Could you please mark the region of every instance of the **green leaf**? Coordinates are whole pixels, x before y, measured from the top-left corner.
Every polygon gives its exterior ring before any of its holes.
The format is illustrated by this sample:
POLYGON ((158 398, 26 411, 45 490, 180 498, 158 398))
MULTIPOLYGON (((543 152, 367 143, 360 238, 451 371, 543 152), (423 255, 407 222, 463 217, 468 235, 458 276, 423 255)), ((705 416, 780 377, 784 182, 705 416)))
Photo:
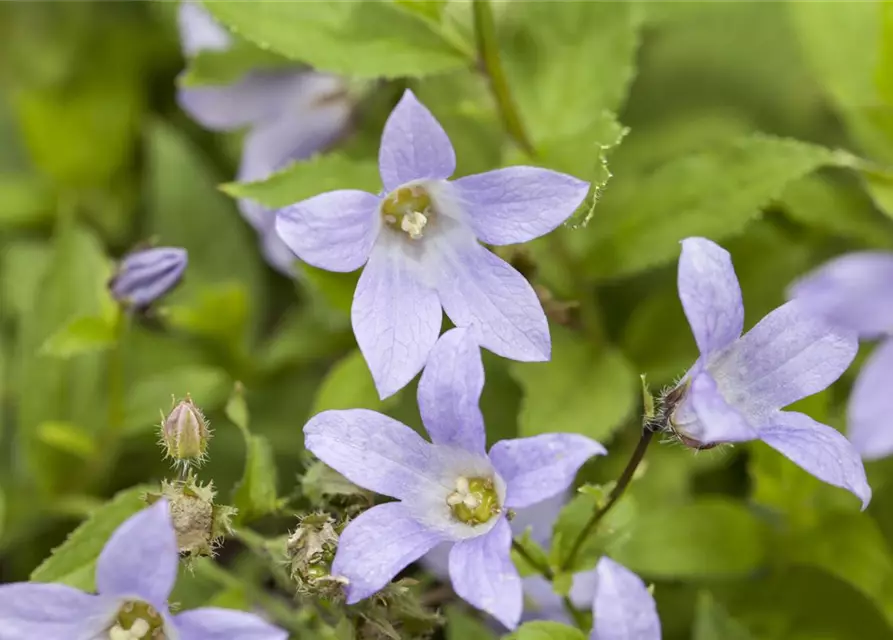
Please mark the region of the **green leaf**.
POLYGON ((715 240, 721 240, 737 233, 758 216, 762 208, 781 195, 788 184, 823 166, 853 166, 857 160, 847 153, 794 140, 758 135, 737 138, 668 162, 648 174, 615 181, 602 200, 596 222, 588 231, 592 236, 587 262, 587 272, 601 277, 618 276, 638 272, 677 257, 679 240, 692 236, 705 236, 715 240))
POLYGON ((431 22, 390 2, 317 2, 248 4, 227 2, 222 0, 205 0, 204 4, 216 18, 247 39, 286 56, 306 63, 320 70, 351 76, 367 78, 413 76, 442 72, 469 65, 472 57, 467 49, 447 39, 447 35, 431 22))
POLYGON ((514 640, 586 640, 586 635, 580 630, 558 622, 542 621, 536 621, 524 624, 515 632, 508 637, 514 640))
POLYGON ((362 408, 371 409, 382 412, 397 402, 398 396, 392 396, 384 401, 380 399, 367 364, 360 351, 356 349, 333 365, 323 380, 317 392, 311 413, 316 414, 326 410, 362 408))
POLYGON ((763 565, 766 553, 763 527, 755 515, 737 502, 718 498, 704 498, 689 504, 658 506, 638 514, 621 542, 611 550, 611 557, 636 572, 652 578, 675 579, 692 579, 749 574, 763 565))
POLYGON ((0 229, 12 228, 22 226, 29 226, 46 222, 51 219, 54 208, 52 187, 45 180, 32 174, 24 173, 0 173, 0 202, 4 203, 0 211, 0 229))
POLYGON ((224 282, 203 288, 198 291, 191 305, 178 305, 165 308, 165 317, 169 319, 171 326, 201 336, 220 341, 225 345, 235 348, 242 342, 248 328, 249 297, 244 284, 236 282, 224 282))
POLYGON ((42 442, 57 450, 69 453, 85 460, 92 460, 97 448, 95 440, 82 428, 68 422, 48 421, 38 425, 36 437, 42 442))
POLYGON ((46 340, 40 350, 41 354, 61 358, 67 358, 89 352, 107 349, 114 345, 116 341, 116 330, 106 317, 84 316, 73 320, 46 340))
POLYGON ((704 591, 698 595, 696 612, 692 640, 752 640, 750 633, 729 616, 723 607, 715 601, 714 597, 708 592, 704 591))
POLYGON ((188 62, 185 72, 178 77, 177 82, 182 87, 211 86, 222 86, 234 84, 250 72, 262 69, 278 69, 290 66, 295 68, 294 62, 275 53, 261 48, 244 40, 236 39, 231 47, 225 50, 200 50, 188 62))
POLYGON ((511 556, 513 561, 522 577, 533 575, 538 575, 540 572, 538 567, 549 567, 549 559, 546 553, 543 549, 531 536, 531 528, 529 525, 521 536, 514 537, 514 543, 520 546, 526 553, 526 556, 517 551, 513 545, 511 551, 511 556), (527 556, 533 558, 536 564, 529 563, 527 556))
POLYGON ((40 285, 51 256, 51 248, 48 243, 31 240, 17 240, 4 242, 4 251, 0 258, 0 309, 17 319, 22 317, 32 307, 40 289, 40 285))
POLYGON ((262 181, 243 183, 228 183, 221 186, 222 191, 235 198, 246 198, 254 200, 269 208, 280 208, 303 200, 324 192, 341 189, 358 189, 377 193, 381 187, 377 164, 369 161, 352 159, 337 153, 322 155, 317 155, 307 160, 296 161, 262 181))
POLYGON ((305 263, 298 263, 297 268, 302 276, 301 280, 310 294, 313 303, 317 301, 338 315, 349 316, 352 305, 354 295, 361 271, 347 273, 333 272, 311 266, 305 263))
POLYGON ((227 415, 239 428, 245 438, 246 452, 244 472, 233 493, 233 505, 238 509, 237 522, 241 524, 279 510, 281 503, 277 496, 277 471, 272 447, 266 437, 252 434, 249 430, 249 417, 247 406, 238 398, 242 396, 241 388, 237 387, 227 405, 227 415))
POLYGON ((492 629, 479 620, 466 613, 461 609, 454 605, 446 607, 446 615, 447 623, 445 627, 446 635, 446 640, 496 640, 497 636, 492 629))
POLYGON ((52 555, 48 558, 31 574, 30 579, 35 582, 51 582, 65 584, 89 592, 95 590, 95 565, 100 553, 111 535, 123 522, 146 506, 143 497, 149 487, 143 486, 136 486, 116 494, 114 498, 97 509, 76 529, 71 533, 63 544, 53 550, 52 555))
POLYGON ((550 432, 581 433, 599 441, 607 440, 632 412, 637 399, 638 382, 636 374, 620 353, 612 350, 598 351, 584 344, 568 330, 555 327, 552 332, 553 356, 550 362, 511 364, 512 373, 524 391, 519 424, 521 437, 550 432))
POLYGON ((618 2, 520 2, 507 6, 505 19, 500 29, 506 73, 525 128, 536 144, 546 140, 571 139, 585 131, 606 111, 615 112, 622 106, 635 71, 635 59, 639 41, 639 12, 636 3, 618 2))

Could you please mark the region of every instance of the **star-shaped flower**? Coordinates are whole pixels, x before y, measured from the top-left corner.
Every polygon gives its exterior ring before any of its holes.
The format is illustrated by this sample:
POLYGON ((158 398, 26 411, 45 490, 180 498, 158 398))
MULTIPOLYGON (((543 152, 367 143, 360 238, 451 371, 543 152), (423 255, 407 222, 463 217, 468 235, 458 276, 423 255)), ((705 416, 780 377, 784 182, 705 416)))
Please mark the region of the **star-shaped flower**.
MULTIPOLYGON (((264 179, 290 162, 306 158, 333 143, 346 129, 352 110, 342 79, 308 70, 291 68, 250 72, 235 84, 223 86, 179 87, 178 101, 182 109, 208 129, 226 131, 248 128, 237 179, 244 182, 264 179)), ((196 2, 187 0, 180 3, 179 16, 180 39, 186 56, 193 56, 202 50, 225 51, 232 46, 232 37, 196 2)), ((241 213, 260 235, 261 247, 268 262, 285 275, 294 273, 294 255, 281 241, 275 231, 275 212, 252 200, 242 199, 238 202, 241 213)))
POLYGON ((457 167, 453 147, 443 128, 410 91, 406 92, 385 123, 379 154, 379 168, 385 191, 381 196, 353 189, 328 192, 280 210, 276 227, 284 242, 305 262, 328 271, 349 272, 365 266, 354 296, 351 315, 355 335, 382 398, 399 390, 420 371, 440 333, 443 309, 456 326, 468 327, 480 345, 504 357, 522 361, 544 361, 550 358, 551 346, 546 318, 532 286, 518 272, 479 243, 501 245, 525 242, 552 231, 570 216, 587 195, 589 184, 573 177, 545 169, 522 166, 510 167, 448 181, 457 167))
POLYGON ((687 444, 703 448, 718 443, 760 439, 821 480, 853 492, 866 507, 872 496, 861 460, 853 445, 837 431, 801 413, 780 410, 785 406, 823 390, 836 381, 854 359, 858 345, 854 333, 836 328, 796 300, 775 309, 742 337, 744 312, 741 292, 728 252, 705 238, 689 238, 683 241, 677 278, 680 298, 701 355, 678 388, 670 394, 678 399, 671 415, 671 427, 687 444))
POLYGON ((790 294, 813 311, 826 317, 834 325, 855 332, 863 339, 882 339, 880 344, 862 368, 854 384, 849 400, 847 415, 847 434, 864 460, 874 460, 893 454, 893 421, 886 398, 893 374, 893 273, 893 253, 881 252, 857 252, 838 257, 792 285, 790 294))
POLYGON ((175 534, 166 499, 161 501, 131 517, 114 532, 99 557, 96 574, 97 596, 61 584, 19 583, 0 585, 0 640, 220 640, 286 640, 287 633, 252 614, 219 608, 204 608, 187 611, 172 617, 169 611, 167 601, 176 579, 179 561, 175 534))
POLYGON ((167 247, 157 247, 133 252, 125 256, 120 263, 116 273, 109 283, 109 289, 114 299, 121 303, 143 310, 175 287, 182 278, 188 263, 187 251, 183 248, 167 247))
POLYGON ((436 343, 419 384, 418 399, 421 416, 432 442, 426 441, 412 429, 384 415, 366 410, 327 411, 313 417, 304 428, 306 448, 360 487, 398 499, 365 511, 343 530, 331 574, 347 578, 347 603, 355 603, 379 591, 400 571, 442 542, 454 543, 449 555, 449 571, 456 594, 512 629, 518 624, 522 609, 521 579, 509 556, 512 536, 505 510, 530 506, 566 490, 584 461, 606 452, 600 444, 578 434, 549 434, 498 442, 486 453, 484 422, 478 403, 485 379, 479 349, 467 329, 452 329, 436 343))

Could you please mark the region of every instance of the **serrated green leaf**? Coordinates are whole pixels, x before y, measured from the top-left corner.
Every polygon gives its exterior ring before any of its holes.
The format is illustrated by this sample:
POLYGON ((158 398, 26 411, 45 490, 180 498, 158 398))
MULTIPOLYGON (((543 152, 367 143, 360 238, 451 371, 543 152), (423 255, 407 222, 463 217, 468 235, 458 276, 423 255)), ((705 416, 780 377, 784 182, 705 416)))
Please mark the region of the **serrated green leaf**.
POLYGON ((90 352, 103 350, 112 347, 116 341, 116 329, 106 318, 95 316, 83 316, 73 320, 51 336, 45 341, 40 350, 41 354, 64 359, 90 352))
POLYGON ((356 349, 332 366, 319 387, 314 402, 312 414, 316 414, 326 410, 362 408, 383 412, 397 401, 398 396, 392 396, 384 400, 380 399, 367 364, 360 351, 356 349))
POLYGON ((135 486, 117 494, 108 502, 97 509, 76 529, 71 533, 63 544, 54 549, 52 553, 30 576, 31 581, 62 583, 88 592, 95 591, 95 565, 100 553, 111 535, 123 522, 146 506, 142 498, 149 486, 135 486))
POLYGON ((238 398, 242 397, 241 389, 237 388, 229 401, 227 415, 239 428, 245 438, 246 456, 243 474, 233 493, 233 505, 239 510, 235 520, 241 524, 277 511, 281 504, 277 494, 277 471, 272 447, 266 437, 252 434, 249 430, 249 417, 247 406, 238 407, 238 398))
POLYGON ((291 66, 298 72, 298 68, 294 62, 271 51, 265 50, 249 42, 237 39, 227 50, 200 50, 188 62, 186 71, 177 78, 178 84, 183 87, 210 86, 223 86, 233 84, 250 72, 260 69, 278 69, 291 66))
POLYGON ((371 192, 379 192, 381 185, 377 164, 369 161, 355 160, 336 153, 331 153, 292 163, 264 180, 246 183, 229 183, 221 186, 222 191, 235 198, 249 198, 271 208, 280 208, 328 191, 343 189, 359 189, 371 192))
POLYGON ((591 242, 586 262, 587 270, 592 276, 611 277, 634 273, 672 259, 678 255, 678 242, 687 236, 704 236, 718 241, 738 233, 759 214, 762 208, 781 195, 788 184, 823 166, 852 166, 857 161, 847 153, 795 140, 753 135, 738 138, 668 162, 646 175, 631 178, 621 183, 619 179, 606 191, 595 223, 590 226, 591 242))
POLYGON ((622 106, 635 71, 635 57, 638 46, 640 21, 637 3, 617 2, 519 2, 507 7, 500 31, 506 71, 525 129, 536 144, 547 140, 572 139, 590 128, 603 112, 615 112, 622 106))
POLYGON ((544 621, 536 621, 524 624, 515 632, 508 637, 512 640, 586 640, 586 635, 580 630, 558 622, 544 621))
POLYGON ((743 627, 730 617, 723 607, 719 604, 709 592, 701 592, 698 596, 692 640, 752 640, 750 633, 743 627))
POLYGON ((653 578, 676 579, 692 579, 713 577, 743 575, 753 572, 764 563, 766 552, 763 527, 755 515, 739 503, 727 499, 705 498, 689 504, 658 506, 640 513, 631 523, 621 543, 612 548, 611 557, 637 573, 653 578))
POLYGON ((638 382, 636 374, 620 353, 612 350, 600 351, 581 344, 578 338, 565 329, 552 328, 553 356, 549 362, 515 364, 511 365, 512 374, 525 391, 519 421, 520 436, 528 436, 549 432, 581 433, 599 441, 607 440, 631 413, 636 403, 638 382))
POLYGON ((230 396, 225 407, 225 411, 226 417, 238 427, 243 433, 247 435, 249 431, 249 425, 250 415, 246 401, 240 385, 238 384, 230 396))
POLYGON ((352 2, 236 3, 219 0, 205 0, 204 4, 216 18, 242 36, 264 48, 268 48, 324 71, 365 78, 416 76, 447 71, 469 65, 471 61, 470 51, 451 40, 431 22, 390 2, 352 2))

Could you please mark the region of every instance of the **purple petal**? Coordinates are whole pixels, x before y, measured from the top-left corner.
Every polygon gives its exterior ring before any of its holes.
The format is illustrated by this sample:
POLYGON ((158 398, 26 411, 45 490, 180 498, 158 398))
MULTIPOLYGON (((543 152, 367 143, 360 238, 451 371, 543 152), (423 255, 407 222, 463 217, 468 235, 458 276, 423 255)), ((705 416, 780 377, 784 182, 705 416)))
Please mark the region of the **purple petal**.
POLYGON ((426 527, 415 520, 406 506, 396 502, 376 506, 351 521, 340 536, 337 553, 332 565, 332 575, 347 578, 346 596, 348 604, 353 604, 372 595, 381 589, 399 572, 445 539, 441 534, 426 527))
POLYGON ((185 249, 169 247, 158 247, 132 253, 126 256, 119 266, 117 272, 109 284, 112 295, 117 301, 139 307, 146 307, 176 286, 182 278, 188 263, 188 256, 185 249))
POLYGON ((162 611, 166 609, 166 601, 175 583, 179 561, 178 547, 167 500, 162 499, 128 519, 112 535, 99 556, 96 577, 98 592, 105 596, 122 596, 139 597, 162 611))
POLYGON ((351 106, 344 94, 345 88, 343 80, 333 76, 311 72, 291 72, 286 76, 279 76, 286 87, 282 91, 277 113, 261 122, 247 135, 244 144, 238 179, 243 182, 265 179, 291 162, 307 158, 334 142, 344 129, 351 114, 351 106))
POLYGON ((847 432, 850 440, 863 459, 873 460, 885 457, 893 453, 893 418, 890 414, 890 407, 887 395, 890 391, 893 374, 893 340, 887 340, 876 348, 861 370, 850 395, 848 407, 847 432))
POLYGON ((740 287, 728 252, 718 245, 704 238, 688 238, 682 241, 682 248, 678 268, 678 288, 680 299, 700 352, 707 355, 725 348, 740 336, 743 328, 744 310, 740 287))
POLYGON ((113 598, 90 595, 73 588, 58 584, 14 583, 0 586, 0 640, 90 640, 108 628, 118 609, 118 602, 113 598))
POLYGON ((579 469, 590 457, 607 453, 602 445, 582 435, 553 433, 497 442, 490 450, 490 458, 501 477, 505 480, 507 487, 505 506, 513 508, 527 507, 561 493, 571 485, 579 469))
POLYGON ((661 627, 654 599, 641 579, 634 573, 607 557, 602 557, 599 561, 596 570, 598 579, 593 607, 594 622, 590 640, 661 640, 661 627))
POLYGON ((856 355, 858 344, 854 333, 832 328, 826 321, 812 313, 795 299, 774 310, 725 352, 707 366, 727 401, 742 412, 752 424, 759 425, 777 410, 803 398, 823 390, 840 377, 856 355))
POLYGON ((571 176, 546 169, 524 166, 515 166, 461 178, 453 182, 454 194, 476 236, 485 243, 499 245, 526 242, 550 232, 569 218, 588 194, 589 184, 571 176))
POLYGON ((287 640, 288 636, 287 632, 265 621, 258 616, 250 613, 226 609, 209 607, 187 611, 174 617, 174 625, 179 633, 179 640, 287 640))
POLYGON ((450 552, 449 568, 452 585, 457 595, 476 607, 488 613, 509 629, 514 629, 519 623, 523 604, 521 579, 510 557, 510 551, 512 536, 509 523, 501 517, 491 531, 484 535, 458 542, 450 552))
POLYGON ((325 411, 313 417, 304 427, 305 447, 330 466, 358 485, 375 492, 397 498, 411 498, 421 492, 437 492, 440 487, 440 471, 443 465, 437 454, 437 449, 410 428, 391 418, 367 409, 325 411))
POLYGON ((440 333, 443 314, 436 291, 427 285, 408 255, 403 253, 399 245, 400 239, 387 234, 382 234, 358 283, 351 310, 352 326, 360 349, 369 367, 379 395, 383 398, 388 397, 406 385, 422 368, 440 333))
POLYGON ((884 252, 859 252, 845 255, 831 261, 792 285, 789 295, 801 300, 812 312, 826 316, 833 324, 857 332, 863 337, 873 337, 890 334, 893 329, 893 254, 884 252))
POLYGON ((372 194, 357 190, 340 190, 322 194, 284 208, 278 212, 276 220, 276 231, 285 244, 302 260, 313 266, 335 272, 348 272, 357 270, 366 263, 381 227, 381 221, 378 212, 379 198, 372 194))
POLYGON ((229 131, 257 124, 278 116, 282 111, 282 107, 301 86, 303 73, 277 70, 278 71, 251 72, 233 85, 216 86, 180 87, 177 93, 178 104, 190 117, 207 129, 218 131, 229 131))
POLYGON ((181 43, 184 55, 188 57, 193 56, 202 50, 221 51, 228 49, 232 43, 229 33, 199 4, 192 0, 185 0, 180 3, 178 15, 178 24, 181 43))
POLYGON ((262 254, 266 262, 284 275, 291 277, 295 275, 295 263, 297 259, 295 255, 281 239, 275 229, 277 210, 268 208, 255 201, 241 198, 238 202, 239 209, 243 216, 257 231, 262 254))
POLYGON ((817 422, 805 414, 794 412, 778 412, 767 427, 760 429, 759 436, 764 442, 783 454, 800 467, 824 482, 850 491, 862 501, 862 509, 866 508, 871 498, 872 491, 867 482, 864 466, 857 451, 847 439, 833 428, 817 422))
POLYGON ((745 441, 757 438, 757 432, 736 407, 730 405, 720 392, 716 383, 708 373, 704 372, 696 376, 692 382, 686 398, 674 418, 674 423, 683 434, 702 444, 745 441), (695 422, 688 425, 688 416, 695 415, 695 422))
POLYGON ((424 179, 444 180, 452 175, 456 167, 456 160, 453 147, 446 133, 428 109, 417 100, 412 91, 407 89, 385 123, 379 154, 379 168, 385 191, 391 191, 408 182, 424 179))
POLYGON ((422 420, 431 438, 434 443, 457 446, 476 453, 484 454, 486 436, 479 402, 484 383, 484 372, 479 348, 466 329, 453 329, 444 334, 437 342, 431 352, 418 386, 418 402, 422 420))
POLYGON ((440 267, 437 271, 437 288, 444 310, 456 326, 469 328, 477 343, 500 356, 519 361, 547 361, 551 355, 551 344, 547 320, 537 296, 532 287, 522 275, 507 263, 482 246, 464 229, 458 228, 432 238, 436 240, 440 267))

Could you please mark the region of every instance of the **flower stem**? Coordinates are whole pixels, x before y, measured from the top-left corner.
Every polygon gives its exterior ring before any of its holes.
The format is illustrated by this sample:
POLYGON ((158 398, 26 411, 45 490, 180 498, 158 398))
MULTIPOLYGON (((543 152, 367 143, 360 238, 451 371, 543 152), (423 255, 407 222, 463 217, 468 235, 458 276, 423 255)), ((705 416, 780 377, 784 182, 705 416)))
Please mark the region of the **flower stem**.
POLYGON ((510 92, 506 76, 501 61, 492 10, 489 0, 473 0, 473 10, 474 24, 478 54, 484 70, 489 79, 489 84, 506 129, 515 142, 531 157, 536 155, 535 150, 525 131, 515 104, 510 92))
POLYGON ((545 578, 551 582, 554 578, 554 574, 551 568, 547 565, 540 562, 528 553, 526 549, 519 543, 515 539, 512 542, 512 547, 519 555, 523 557, 525 561, 538 571, 545 578))
POLYGON ((575 625, 582 630, 586 630, 587 626, 583 613, 576 608, 568 596, 564 596, 562 600, 565 609, 574 621, 575 625))
POLYGON ((621 475, 605 503, 601 508, 594 512, 575 540, 570 552, 561 566, 561 570, 566 570, 571 566, 585 541, 592 532, 620 498, 630 483, 636 470, 641 462, 654 435, 653 427, 646 422, 644 426, 638 443, 621 475))

